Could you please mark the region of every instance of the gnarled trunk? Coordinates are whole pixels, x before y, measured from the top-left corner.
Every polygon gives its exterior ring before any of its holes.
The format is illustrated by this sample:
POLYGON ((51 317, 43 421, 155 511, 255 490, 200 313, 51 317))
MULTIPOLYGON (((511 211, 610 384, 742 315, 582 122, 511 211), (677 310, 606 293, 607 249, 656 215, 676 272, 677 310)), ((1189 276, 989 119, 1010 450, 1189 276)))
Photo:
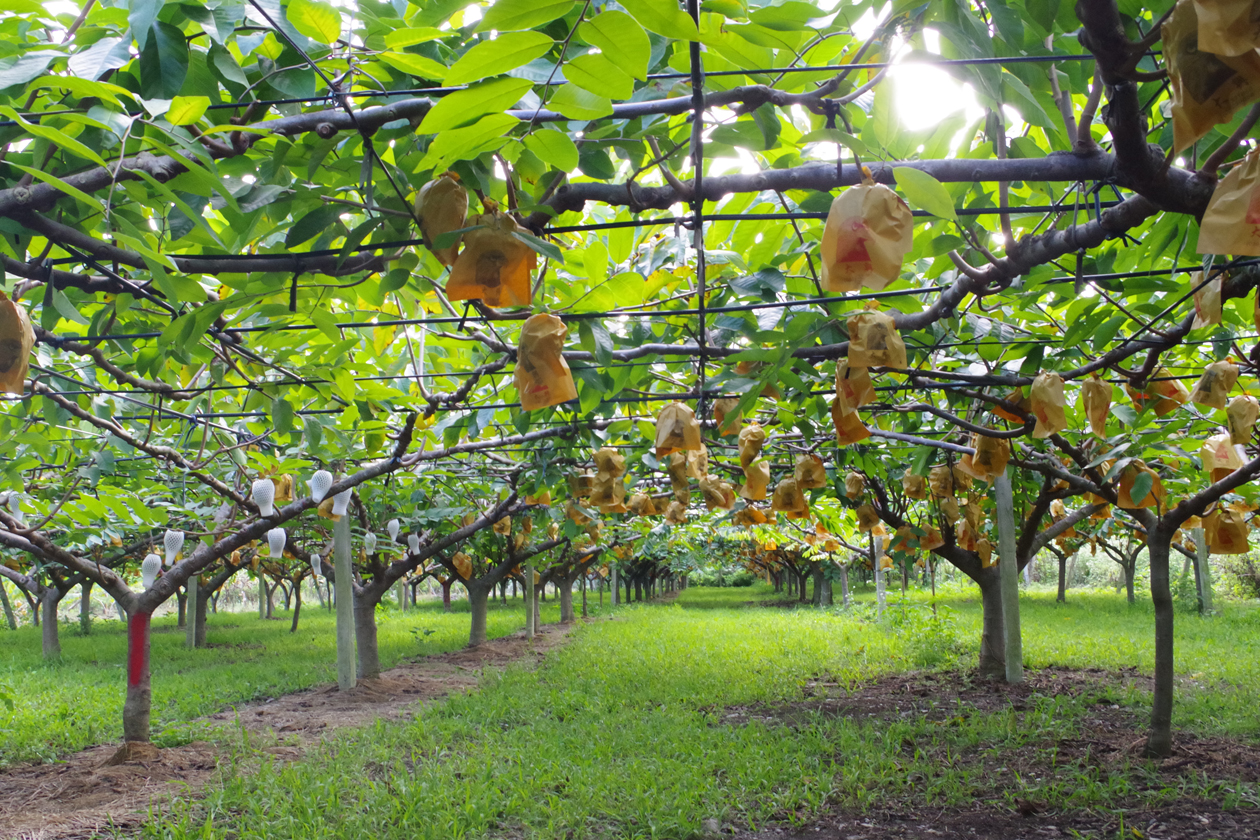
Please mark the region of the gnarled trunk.
POLYGON ((196 648, 202 648, 206 645, 207 623, 207 615, 210 603, 216 592, 207 591, 204 587, 198 587, 196 602, 193 609, 194 637, 196 648))
POLYGON ((451 612, 451 588, 453 584, 453 579, 449 578, 441 584, 443 605, 444 612, 451 612))
POLYGON ((1056 602, 1061 603, 1066 603, 1067 556, 1063 553, 1058 553, 1058 586, 1056 598, 1056 602))
POLYGON ((18 628, 17 620, 7 593, 6 583, 0 578, 0 604, 3 608, 5 618, 10 630, 16 631, 18 628))
POLYGON ((1135 577, 1136 555, 1132 561, 1125 566, 1123 570, 1127 598, 1127 602, 1131 605, 1135 604, 1135 577))
POLYGON ((380 666, 375 617, 375 610, 378 599, 370 590, 354 593, 354 627, 357 658, 356 676, 360 680, 380 678, 380 666))
POLYGON ((150 676, 150 628, 151 612, 136 609, 128 618, 127 689, 123 712, 124 739, 128 742, 150 742, 151 689, 150 676))
POLYGON ((1170 584, 1169 560, 1170 536, 1157 527, 1150 536, 1148 544, 1152 598, 1155 615, 1155 653, 1154 690, 1150 729, 1145 750, 1148 757, 1167 757, 1171 752, 1171 723, 1174 683, 1174 612, 1170 584))
POLYGON ((42 631, 42 649, 44 658, 52 660, 59 659, 61 655, 61 648, 59 640, 58 606, 63 594, 54 586, 48 586, 40 597, 40 608, 43 614, 42 631))
POLYGON ((293 590, 294 594, 294 609, 292 619, 290 632, 295 633, 298 628, 300 614, 302 603, 301 580, 299 579, 294 584, 293 590))

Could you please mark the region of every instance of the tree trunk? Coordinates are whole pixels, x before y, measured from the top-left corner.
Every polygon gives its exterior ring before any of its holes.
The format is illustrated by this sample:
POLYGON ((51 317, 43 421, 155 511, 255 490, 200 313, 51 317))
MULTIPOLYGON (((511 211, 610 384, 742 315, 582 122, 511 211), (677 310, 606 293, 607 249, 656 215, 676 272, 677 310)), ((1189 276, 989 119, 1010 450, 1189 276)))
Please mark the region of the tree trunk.
POLYGON ((0 605, 2 605, 6 621, 10 630, 16 631, 18 628, 16 617, 7 593, 7 585, 5 581, 0 578, 0 605))
POLYGON ((1171 722, 1174 684, 1174 608, 1170 589, 1169 556, 1170 536, 1157 527, 1148 542, 1152 600, 1155 614, 1155 652, 1154 691, 1150 730, 1145 750, 1147 757, 1167 757, 1171 752, 1171 722))
POLYGON ((508 601, 507 597, 508 581, 505 579, 500 582, 498 586, 500 599, 500 604, 506 605, 508 601))
POLYGON ((567 578, 561 576, 556 585, 559 590, 560 610, 560 624, 566 624, 573 623, 575 619, 573 603, 572 582, 567 578))
POLYGON ((290 632, 295 633, 298 628, 299 618, 302 604, 301 579, 294 583, 294 607, 290 632))
POLYGON ((258 611, 260 619, 266 619, 269 614, 267 587, 263 576, 260 570, 258 577, 258 611))
POLYGON ((979 664, 981 678, 1001 680, 1005 678, 1005 640, 1001 589, 998 568, 996 564, 982 571, 979 583, 981 591, 983 619, 983 624, 979 664))
POLYGON ((177 628, 184 628, 186 625, 186 616, 187 594, 185 588, 181 588, 176 591, 177 611, 177 628))
POLYGON ((451 612, 451 588, 454 582, 452 578, 449 578, 441 584, 442 592, 443 608, 444 612, 451 612))
POLYGON ((54 586, 49 586, 44 591, 40 600, 41 610, 43 614, 42 636, 43 658, 51 660, 60 659, 61 649, 59 638, 58 605, 63 594, 54 586))
POLYGON ((1136 563, 1136 556, 1132 561, 1125 566, 1123 570, 1128 604, 1132 605, 1135 604, 1135 583, 1134 583, 1136 563))
POLYGON ((79 620, 81 633, 85 636, 89 635, 91 631, 92 618, 91 611, 92 606, 91 599, 91 593, 93 586, 92 580, 84 580, 80 586, 80 615, 79 620))
POLYGON ((353 595, 355 620, 354 624, 357 658, 357 668, 356 675, 358 680, 376 679, 380 678, 380 666, 375 615, 377 599, 366 590, 353 595))
POLYGON ((1067 555, 1061 552, 1058 556, 1058 586, 1056 602, 1061 603, 1066 603, 1067 555))
POLYGON ((849 587, 847 566, 841 566, 841 583, 843 603, 846 608, 850 607, 852 602, 849 587))
POLYGON ((1213 596, 1210 566, 1210 554, 1207 548, 1205 534, 1202 528, 1195 528, 1193 532, 1195 540, 1197 557, 1196 570, 1197 575, 1196 580, 1198 589, 1200 613, 1204 615, 1213 613, 1213 596))
POLYGON ((587 596, 588 584, 586 575, 583 573, 580 579, 581 593, 581 617, 585 618, 588 616, 587 603, 587 596))
POLYGON ((128 632, 127 689, 123 712, 124 741, 146 743, 150 741, 151 688, 149 660, 150 648, 150 627, 151 613, 137 610, 128 618, 128 632))
POLYGON ((475 585, 467 586, 471 618, 470 627, 469 647, 474 647, 483 644, 487 641, 487 630, 488 602, 495 585, 491 584, 488 588, 475 585))
POLYGON ((534 625, 534 633, 537 634, 541 631, 540 602, 542 586, 534 588, 534 607, 532 613, 534 625))

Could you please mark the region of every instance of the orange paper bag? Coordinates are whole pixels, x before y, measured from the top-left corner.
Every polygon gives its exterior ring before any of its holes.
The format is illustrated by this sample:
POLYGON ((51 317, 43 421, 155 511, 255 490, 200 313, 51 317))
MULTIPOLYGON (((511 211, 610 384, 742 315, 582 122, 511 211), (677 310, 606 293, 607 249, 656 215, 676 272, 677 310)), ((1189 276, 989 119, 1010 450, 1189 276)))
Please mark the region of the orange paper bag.
POLYGON ((683 403, 674 401, 668 404, 663 408, 657 418, 655 444, 657 458, 662 458, 675 452, 700 450, 701 446, 701 434, 699 424, 692 409, 683 403))
POLYGON ((1222 433, 1208 438, 1204 443, 1200 453, 1204 471, 1208 474, 1213 483, 1222 480, 1243 466, 1243 461, 1231 439, 1230 433, 1222 433))
POLYGON ((512 217, 494 208, 474 219, 473 224, 482 226, 463 235, 464 247, 453 265, 446 287, 449 300, 465 300, 480 299, 487 305, 493 307, 528 306, 531 301, 531 273, 536 266, 536 253, 514 234, 525 232, 512 217))
POLYGON ((1258 418, 1260 420, 1260 403, 1253 397, 1246 395, 1241 395, 1232 399, 1229 403, 1226 410, 1231 442, 1235 444, 1247 444, 1250 440, 1258 418))
POLYGON ((1112 385, 1102 380, 1097 374, 1093 374, 1081 385, 1081 398, 1083 406, 1083 412, 1086 416, 1094 435, 1100 438, 1106 438, 1105 426, 1112 399, 1112 385))
POLYGON ((32 326, 25 308, 10 299, 0 289, 0 391, 20 395, 24 393, 24 385, 28 370, 29 356, 35 340, 32 326))
POLYGON ((1063 381, 1057 373, 1043 372, 1034 379, 1030 392, 1031 413, 1036 417, 1036 423, 1031 437, 1042 439, 1066 429, 1067 423, 1064 411, 1066 400, 1063 390, 1063 381))

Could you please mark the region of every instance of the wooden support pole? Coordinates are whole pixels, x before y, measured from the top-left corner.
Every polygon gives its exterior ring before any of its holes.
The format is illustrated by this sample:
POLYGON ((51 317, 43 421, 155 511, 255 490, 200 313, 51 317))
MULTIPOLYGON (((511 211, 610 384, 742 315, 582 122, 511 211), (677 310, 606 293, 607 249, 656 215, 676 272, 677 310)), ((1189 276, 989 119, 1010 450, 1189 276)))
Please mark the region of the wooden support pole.
POLYGON ((355 629, 350 519, 344 514, 334 525, 334 559, 336 602, 337 669, 339 690, 346 691, 353 688, 356 684, 355 629))
POLYGON ((994 485, 996 496, 997 520, 999 536, 999 569, 1005 643, 1005 659, 1006 679, 1008 683, 1014 684, 1023 682, 1022 639, 1020 627, 1019 602, 1018 559, 1016 555, 1016 542, 1013 495, 1008 470, 995 478, 994 485))
POLYGON ((199 596, 199 575, 193 574, 186 583, 186 593, 188 616, 186 623, 186 635, 185 644, 188 649, 196 649, 197 611, 197 607, 199 596))
POLYGON ((1196 546, 1198 560, 1197 566, 1200 613, 1205 615, 1213 613, 1213 601, 1212 582, 1210 568, 1210 554, 1206 542, 1204 529, 1200 527, 1192 530, 1196 546))
POLYGON ((536 624, 534 614, 535 604, 533 563, 530 561, 526 563, 525 572, 526 629, 526 638, 532 641, 536 624))

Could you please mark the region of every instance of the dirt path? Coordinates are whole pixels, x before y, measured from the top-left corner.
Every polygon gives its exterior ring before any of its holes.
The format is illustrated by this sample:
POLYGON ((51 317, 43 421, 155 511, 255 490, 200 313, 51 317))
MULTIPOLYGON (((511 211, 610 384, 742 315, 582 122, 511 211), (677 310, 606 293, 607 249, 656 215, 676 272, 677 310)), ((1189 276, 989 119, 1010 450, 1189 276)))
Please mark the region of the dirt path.
POLYGON ((482 670, 517 663, 536 664, 545 653, 564 643, 572 626, 545 625, 530 649, 522 633, 496 639, 476 648, 425 657, 384 672, 380 680, 365 683, 343 694, 332 683, 262 702, 245 704, 204 719, 223 731, 222 743, 198 742, 162 750, 155 759, 110 766, 106 764, 118 749, 116 744, 93 747, 54 763, 22 765, 0 772, 0 837, 4 840, 68 840, 93 837, 96 831, 108 827, 128 829, 138 826, 151 806, 159 806, 176 796, 196 795, 212 778, 221 759, 229 755, 239 727, 264 744, 262 751, 287 762, 298 758, 333 730, 370 724, 378 719, 399 720, 414 716, 418 705, 476 687, 482 670))

